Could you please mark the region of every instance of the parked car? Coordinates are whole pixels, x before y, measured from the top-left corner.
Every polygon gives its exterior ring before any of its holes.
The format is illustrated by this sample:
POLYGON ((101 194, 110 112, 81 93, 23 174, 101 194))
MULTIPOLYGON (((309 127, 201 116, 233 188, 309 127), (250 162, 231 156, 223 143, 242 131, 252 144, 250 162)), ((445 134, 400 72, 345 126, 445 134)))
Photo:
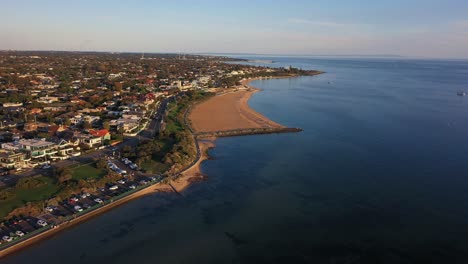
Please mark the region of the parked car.
POLYGON ((2 240, 6 242, 10 242, 14 239, 9 236, 6 235, 2 237, 2 240))
POLYGON ((136 186, 134 185, 130 185, 129 188, 132 189, 136 189, 136 186))
POLYGON ((138 182, 142 185, 146 185, 148 182, 144 180, 140 180, 142 181, 138 182))
POLYGON ((109 190, 114 191, 112 190, 117 190, 119 187, 116 185, 112 185, 114 186, 109 187, 109 190))
POLYGON ((74 210, 78 212, 84 211, 83 210, 81 207, 81 206, 76 205, 75 207, 74 205, 74 210))
POLYGON ((95 202, 99 204, 102 204, 103 203, 102 199, 98 198, 94 199, 95 202))
POLYGON ((37 222, 37 226, 38 225, 42 227, 44 227, 48 225, 48 223, 46 221, 42 220, 38 220, 37 222))
POLYGON ((25 234, 21 231, 19 230, 15 232, 16 235, 20 237, 24 236, 25 234))
POLYGON ((120 184, 125 184, 125 180, 122 179, 117 182, 120 184))
POLYGON ((55 208, 48 206, 44 209, 48 212, 52 212, 55 210, 53 209, 55 208))

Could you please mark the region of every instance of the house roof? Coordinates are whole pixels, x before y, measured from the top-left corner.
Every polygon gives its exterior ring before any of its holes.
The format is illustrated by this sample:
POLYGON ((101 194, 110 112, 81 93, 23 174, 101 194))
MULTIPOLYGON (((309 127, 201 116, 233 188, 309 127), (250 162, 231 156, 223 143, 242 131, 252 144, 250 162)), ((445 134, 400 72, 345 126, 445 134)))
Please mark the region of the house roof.
POLYGON ((103 130, 89 130, 89 133, 94 136, 101 137, 107 136, 106 135, 110 132, 106 129, 101 129, 103 130))

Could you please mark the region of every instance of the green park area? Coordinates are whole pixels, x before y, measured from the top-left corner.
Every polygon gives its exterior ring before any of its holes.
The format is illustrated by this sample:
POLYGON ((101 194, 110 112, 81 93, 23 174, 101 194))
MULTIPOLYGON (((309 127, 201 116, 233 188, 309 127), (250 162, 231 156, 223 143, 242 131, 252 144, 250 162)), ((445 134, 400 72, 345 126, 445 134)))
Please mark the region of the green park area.
POLYGON ((20 179, 17 184, 13 187, 1 190, 0 193, 0 219, 4 217, 14 209, 25 205, 30 202, 34 202, 41 201, 45 200, 51 197, 58 192, 60 188, 54 181, 54 179, 40 175, 35 177, 25 178, 20 179))
POLYGON ((105 169, 100 169, 96 167, 95 163, 90 163, 92 164, 85 164, 77 166, 78 167, 71 168, 72 178, 75 180, 82 180, 99 179, 106 175, 106 173, 107 173, 105 169))

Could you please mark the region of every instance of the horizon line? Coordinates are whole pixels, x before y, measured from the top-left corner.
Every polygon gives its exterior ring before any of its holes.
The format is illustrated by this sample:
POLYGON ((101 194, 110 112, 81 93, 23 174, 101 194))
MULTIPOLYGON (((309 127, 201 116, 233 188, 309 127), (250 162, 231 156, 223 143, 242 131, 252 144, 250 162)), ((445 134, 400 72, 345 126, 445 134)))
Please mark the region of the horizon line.
POLYGON ((236 55, 259 56, 271 56, 294 57, 347 57, 390 58, 423 59, 439 59, 454 60, 468 60, 468 57, 454 58, 456 57, 438 57, 416 56, 409 55, 389 54, 310 54, 278 53, 269 53, 239 52, 178 52, 170 51, 162 52, 134 51, 120 51, 98 50, 58 50, 36 49, 0 49, 0 52, 53 52, 86 53, 86 52, 93 53, 105 53, 128 54, 175 54, 198 55, 220 55, 218 56, 227 55, 236 55))

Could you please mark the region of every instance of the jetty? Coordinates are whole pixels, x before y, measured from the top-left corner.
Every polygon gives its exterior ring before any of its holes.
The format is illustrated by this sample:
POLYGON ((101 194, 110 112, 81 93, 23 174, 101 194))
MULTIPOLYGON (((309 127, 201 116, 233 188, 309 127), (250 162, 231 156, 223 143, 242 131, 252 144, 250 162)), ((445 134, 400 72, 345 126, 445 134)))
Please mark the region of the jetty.
POLYGON ((300 128, 276 127, 264 127, 260 128, 249 128, 241 129, 225 130, 205 132, 199 132, 194 134, 197 139, 205 138, 218 137, 225 137, 244 136, 251 135, 268 134, 291 133, 296 133, 304 131, 300 128))

